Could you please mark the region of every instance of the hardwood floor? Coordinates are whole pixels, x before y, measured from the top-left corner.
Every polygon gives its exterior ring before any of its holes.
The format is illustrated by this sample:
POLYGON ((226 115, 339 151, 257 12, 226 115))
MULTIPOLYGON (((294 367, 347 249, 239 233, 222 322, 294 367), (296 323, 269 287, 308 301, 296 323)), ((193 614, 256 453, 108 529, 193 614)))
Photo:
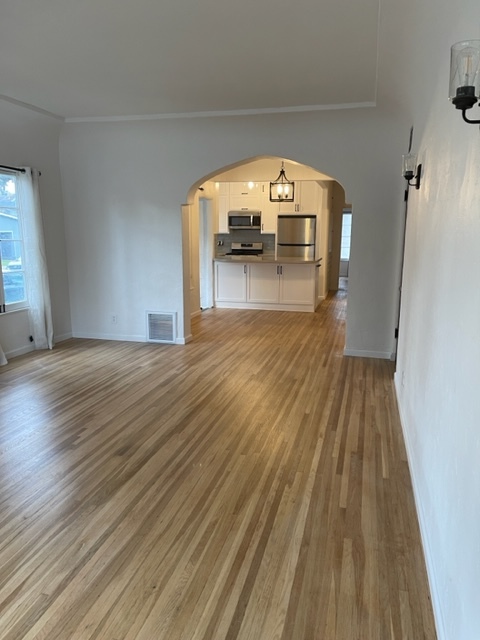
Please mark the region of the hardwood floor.
POLYGON ((0 370, 0 639, 7 640, 366 640, 435 639, 435 632, 408 468, 392 386, 392 362, 343 357, 345 291, 327 299, 315 314, 259 311, 208 310, 194 322, 195 341, 185 346, 74 340, 59 344, 52 352, 39 352, 15 359, 0 370))

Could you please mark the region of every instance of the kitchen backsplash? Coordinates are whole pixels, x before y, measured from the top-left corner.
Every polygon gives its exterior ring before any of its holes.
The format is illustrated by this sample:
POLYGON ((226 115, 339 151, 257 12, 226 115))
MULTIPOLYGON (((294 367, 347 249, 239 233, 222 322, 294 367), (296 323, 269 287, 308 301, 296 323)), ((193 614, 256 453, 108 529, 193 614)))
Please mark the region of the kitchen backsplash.
POLYGON ((231 251, 231 243, 234 242, 263 242, 263 254, 275 254, 275 234, 263 234, 259 231, 253 230, 233 230, 228 234, 215 234, 215 254, 217 258, 231 251), (223 245, 218 246, 218 242, 223 242, 223 245))

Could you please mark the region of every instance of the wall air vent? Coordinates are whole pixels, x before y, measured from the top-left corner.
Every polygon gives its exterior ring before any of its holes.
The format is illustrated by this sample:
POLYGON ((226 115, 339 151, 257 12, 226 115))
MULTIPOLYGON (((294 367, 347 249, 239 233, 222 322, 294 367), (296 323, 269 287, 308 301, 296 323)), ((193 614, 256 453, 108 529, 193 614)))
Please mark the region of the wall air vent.
POLYGON ((176 344, 176 312, 154 312, 146 311, 147 327, 147 342, 176 344))

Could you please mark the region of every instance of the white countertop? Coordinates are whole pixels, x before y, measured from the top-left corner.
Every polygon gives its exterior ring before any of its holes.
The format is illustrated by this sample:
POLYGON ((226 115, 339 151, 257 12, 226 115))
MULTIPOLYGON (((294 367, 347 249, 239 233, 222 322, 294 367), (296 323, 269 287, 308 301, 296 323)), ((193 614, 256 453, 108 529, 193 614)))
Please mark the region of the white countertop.
POLYGON ((250 256, 234 255, 215 256, 214 261, 223 262, 233 262, 254 263, 258 262, 284 264, 290 263, 291 264, 312 264, 316 265, 321 263, 322 258, 314 260, 307 260, 300 258, 277 258, 273 255, 250 256))

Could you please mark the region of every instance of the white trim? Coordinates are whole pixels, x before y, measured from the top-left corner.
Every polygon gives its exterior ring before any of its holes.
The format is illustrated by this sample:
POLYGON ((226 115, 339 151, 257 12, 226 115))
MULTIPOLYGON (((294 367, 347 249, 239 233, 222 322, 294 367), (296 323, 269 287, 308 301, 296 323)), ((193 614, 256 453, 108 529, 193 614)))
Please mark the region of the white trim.
POLYGON ((5 357, 6 355, 7 359, 13 358, 29 353, 35 350, 33 343, 29 343, 29 344, 19 348, 6 352, 5 353, 5 357))
POLYGON ((261 108, 194 112, 136 115, 110 116, 70 117, 65 118, 65 123, 108 122, 140 121, 193 118, 220 117, 258 115, 284 113, 311 112, 331 110, 339 110, 376 107, 376 102, 362 102, 358 103, 348 103, 325 105, 308 105, 284 107, 273 107, 261 108))
POLYGON ((392 357, 392 353, 389 351, 375 351, 354 349, 345 347, 344 350, 344 356, 348 356, 370 358, 386 359, 390 360, 392 357))
POLYGON ((54 339, 55 343, 63 342, 64 341, 72 338, 73 337, 71 332, 67 333, 58 335, 54 334, 54 339))
POLYGON ((38 113, 61 121, 65 121, 65 118, 62 116, 51 112, 31 104, 23 102, 7 96, 0 94, 0 100, 13 104, 38 113))
POLYGON ((397 371, 394 375, 394 383, 393 385, 397 403, 402 431, 407 455, 407 461, 411 478, 414 498, 426 566, 427 576, 430 592, 437 636, 438 640, 447 640, 447 635, 445 621, 442 614, 442 608, 437 586, 435 564, 432 559, 431 547, 429 541, 426 524, 427 520, 423 508, 423 504, 419 497, 417 478, 415 474, 415 467, 412 466, 411 461, 415 458, 412 454, 413 448, 408 436, 408 431, 405 427, 406 423, 405 415, 400 400, 400 395, 401 377, 397 371))
MULTIPOLYGON (((144 335, 134 336, 136 335, 124 335, 102 334, 95 333, 89 334, 81 332, 76 332, 70 337, 74 338, 89 339, 107 340, 114 341, 139 342, 143 343, 147 342, 150 344, 156 344, 147 340, 144 335)), ((193 336, 191 334, 185 338, 177 337, 174 344, 177 345, 182 345, 186 344, 192 340, 193 336)), ((168 346, 168 343, 162 343, 163 345, 168 346)))
POLYGON ((140 342, 147 342, 145 335, 129 335, 101 333, 95 333, 73 332, 72 337, 74 338, 91 339, 108 340, 117 341, 140 342))

